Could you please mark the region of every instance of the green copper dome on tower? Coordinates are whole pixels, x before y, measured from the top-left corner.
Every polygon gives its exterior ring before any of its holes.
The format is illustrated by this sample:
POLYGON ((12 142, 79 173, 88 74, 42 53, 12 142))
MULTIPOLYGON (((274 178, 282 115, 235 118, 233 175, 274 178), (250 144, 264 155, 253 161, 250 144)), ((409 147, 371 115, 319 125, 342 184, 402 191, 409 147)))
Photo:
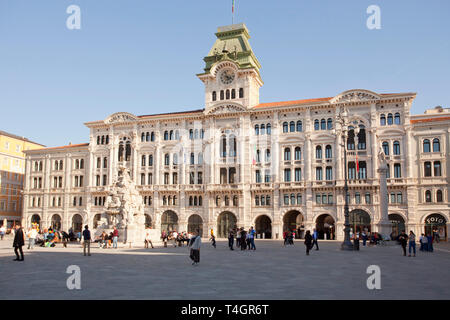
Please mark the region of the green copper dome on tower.
POLYGON ((240 24, 236 24, 220 27, 219 26, 216 34, 217 39, 208 54, 204 59, 205 63, 204 73, 198 75, 207 74, 210 72, 212 66, 217 62, 228 60, 235 62, 240 69, 254 68, 258 73, 261 66, 252 49, 249 43, 250 36, 247 27, 242 23, 240 24))

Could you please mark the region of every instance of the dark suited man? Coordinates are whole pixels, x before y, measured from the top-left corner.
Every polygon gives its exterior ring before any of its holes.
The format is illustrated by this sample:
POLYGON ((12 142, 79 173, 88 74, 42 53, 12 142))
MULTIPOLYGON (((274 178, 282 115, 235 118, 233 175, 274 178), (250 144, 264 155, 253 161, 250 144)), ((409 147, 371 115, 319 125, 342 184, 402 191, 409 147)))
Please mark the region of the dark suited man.
POLYGON ((16 261, 24 261, 24 257, 22 247, 24 246, 25 242, 25 237, 23 231, 23 230, 20 226, 20 224, 16 224, 15 227, 15 235, 13 243, 14 250, 16 257, 17 258, 13 260, 16 261), (20 252, 20 256, 19 258, 19 254, 20 252))

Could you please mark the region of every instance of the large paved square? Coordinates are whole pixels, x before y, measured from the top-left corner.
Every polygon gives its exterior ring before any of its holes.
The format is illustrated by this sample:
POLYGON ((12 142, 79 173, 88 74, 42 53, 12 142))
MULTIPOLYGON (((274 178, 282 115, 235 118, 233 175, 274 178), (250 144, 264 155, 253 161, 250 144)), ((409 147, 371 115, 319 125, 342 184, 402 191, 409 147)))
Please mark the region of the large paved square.
POLYGON ((92 245, 92 256, 83 257, 81 246, 76 244, 68 247, 25 249, 25 262, 12 261, 14 257, 10 238, 0 241, 0 264, 1 268, 0 287, 0 299, 40 299, 44 298, 61 299, 224 299, 228 300, 245 299, 450 299, 450 245, 446 243, 437 244, 434 253, 419 253, 416 258, 402 256, 400 247, 396 245, 380 247, 362 247, 359 252, 344 252, 339 250, 340 242, 320 242, 320 251, 312 251, 310 256, 306 256, 303 242, 297 241, 294 246, 283 247, 280 241, 256 240, 257 251, 229 251, 226 241, 218 241, 216 250, 208 243, 204 243, 201 252, 201 263, 192 267, 186 247, 145 249, 102 249, 92 245), (378 265, 381 269, 381 290, 369 290, 365 284, 369 275, 365 272, 369 265, 378 265), (70 275, 65 272, 69 265, 78 265, 81 270, 81 290, 69 290, 65 284, 70 275))

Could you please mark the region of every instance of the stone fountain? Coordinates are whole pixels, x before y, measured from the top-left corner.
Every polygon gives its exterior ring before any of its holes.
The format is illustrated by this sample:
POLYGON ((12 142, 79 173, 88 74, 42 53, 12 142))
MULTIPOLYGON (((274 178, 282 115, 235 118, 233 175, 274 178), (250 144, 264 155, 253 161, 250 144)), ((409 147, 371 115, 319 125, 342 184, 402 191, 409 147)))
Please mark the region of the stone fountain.
POLYGON ((104 206, 105 211, 102 217, 98 230, 109 232, 115 227, 119 230, 119 241, 130 245, 128 246, 141 245, 144 243, 145 233, 145 217, 143 201, 142 197, 136 187, 136 185, 130 176, 129 170, 125 167, 119 167, 119 172, 118 176, 109 189, 109 194, 106 199, 104 206))

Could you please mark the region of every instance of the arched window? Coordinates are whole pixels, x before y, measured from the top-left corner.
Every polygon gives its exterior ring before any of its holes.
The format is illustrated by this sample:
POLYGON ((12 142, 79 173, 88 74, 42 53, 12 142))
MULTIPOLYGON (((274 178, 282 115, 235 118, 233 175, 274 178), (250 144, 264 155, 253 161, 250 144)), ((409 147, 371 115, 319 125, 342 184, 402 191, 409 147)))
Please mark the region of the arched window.
POLYGON ((366 148, 366 135, 364 126, 360 125, 360 129, 358 135, 358 149, 361 150, 365 150, 366 148))
POLYGON ((441 165, 440 161, 434 161, 434 176, 441 176, 441 165))
POLYGON ((321 130, 326 130, 326 120, 325 119, 321 119, 321 130))
POLYGON ((226 98, 227 100, 230 99, 230 92, 227 88, 226 93, 226 98))
POLYGON ((125 145, 125 161, 130 161, 131 155, 131 142, 129 141, 127 141, 125 145))
POLYGON ((179 140, 180 139, 179 130, 176 130, 175 133, 175 140, 179 140))
POLYGON ((392 125, 393 123, 393 117, 392 113, 389 113, 387 117, 387 123, 388 125, 392 125))
POLYGON ((423 152, 430 152, 430 140, 426 139, 424 140, 423 141, 423 152))
POLYGON ((314 122, 314 130, 319 130, 319 121, 317 118, 314 122))
POLYGON ((189 198, 189 206, 193 206, 193 198, 191 195, 189 198))
POLYGON ((194 132, 194 139, 198 139, 199 137, 198 129, 195 129, 194 132))
POLYGON ((301 149, 300 147, 296 147, 295 150, 295 154, 294 156, 295 160, 301 160, 301 149))
POLYGON ((400 145, 399 141, 394 141, 393 146, 393 154, 396 155, 400 155, 400 145))
POLYGON ((220 149, 221 149, 220 151, 221 157, 226 157, 227 152, 227 148, 226 137, 224 136, 221 137, 220 149))
POLYGON ((440 152, 440 142, 438 138, 434 138, 436 139, 433 139, 433 152, 440 152))
POLYGON ((202 206, 202 196, 199 196, 198 201, 198 205, 201 206, 202 206))
POLYGON ((197 206, 198 204, 198 199, 196 195, 194 198, 194 206, 197 206))
POLYGON ((316 159, 322 159, 322 147, 320 146, 316 146, 316 159))
POLYGON ((400 113, 395 113, 394 118, 394 122, 396 125, 400 125, 400 113))
POLYGON ((430 190, 426 190, 425 195, 425 201, 428 202, 432 202, 431 192, 430 190))
POLYGON ((284 122, 283 125, 283 133, 287 133, 288 131, 288 122, 284 122))
POLYGON ((146 140, 145 138, 146 142, 150 141, 150 133, 148 132, 146 132, 146 140))
POLYGON ((165 131, 164 134, 164 140, 168 140, 169 138, 168 131, 165 131))
POLYGON ((175 153, 173 155, 173 165, 178 165, 178 155, 179 154, 175 153))
POLYGON ((329 118, 327 120, 327 130, 332 130, 333 126, 332 124, 332 120, 333 119, 329 118))
POLYGON ((164 162, 166 166, 170 165, 170 158, 169 154, 165 154, 164 159, 165 159, 164 162))
POLYGON ((225 206, 229 206, 229 197, 227 194, 224 198, 224 200, 225 206))
POLYGON ((229 138, 230 148, 230 152, 229 152, 231 157, 236 157, 237 155, 237 144, 236 137, 233 135, 232 134, 229 138))
POLYGON ((266 125, 268 126, 266 127, 267 129, 267 135, 271 135, 271 124, 270 123, 266 125))
POLYGON ((173 130, 170 130, 169 139, 169 140, 173 140, 174 138, 174 134, 173 130))
POLYGON ((100 136, 97 136, 97 145, 101 144, 100 143, 100 136))
POLYGON ((141 142, 144 142, 145 140, 145 134, 146 133, 142 132, 141 137, 141 142))
POLYGON ((155 137, 154 132, 151 132, 150 140, 153 142, 155 139, 155 137))
POLYGON ((142 155, 141 164, 141 166, 146 166, 146 156, 144 155, 142 155))
POLYGON ((291 121, 289 126, 290 128, 290 132, 295 132, 295 122, 293 121, 291 121))
POLYGON ((235 196, 233 196, 233 206, 238 206, 238 198, 235 194, 235 196))
POLYGON ((389 155, 389 143, 386 141, 385 140, 382 144, 382 148, 385 155, 389 155))
POLYGON ((381 126, 385 126, 386 124, 386 118, 385 114, 381 114, 380 117, 380 124, 381 126))
POLYGON ((332 149, 331 145, 327 145, 325 151, 325 158, 330 159, 332 158, 332 149))
POLYGON ((270 149, 266 149, 265 156, 265 162, 267 163, 271 161, 271 154, 270 149))
POLYGON ((203 164, 203 156, 201 152, 198 154, 198 164, 201 165, 203 164))
POLYGON ((255 125, 255 135, 259 135, 259 125, 255 125))
POLYGON ((239 98, 244 98, 244 90, 245 89, 241 88, 239 90, 239 98))
POLYGON ((302 132, 302 121, 300 120, 298 120, 296 126, 296 131, 298 132, 302 132))
POLYGON ((231 92, 231 99, 235 99, 236 98, 236 94, 235 89, 232 89, 231 92))
POLYGON ((439 202, 443 202, 443 195, 441 190, 437 190, 436 195, 436 201, 439 202))
POLYGON ((259 206, 260 201, 259 203, 259 197, 257 194, 255 197, 255 206, 259 206))
POLYGON ((217 99, 217 95, 216 91, 213 91, 212 94, 212 101, 216 101, 217 99))
POLYGON ((224 100, 224 92, 222 89, 220 92, 220 100, 224 100))
POLYGON ((261 124, 261 135, 265 135, 265 124, 261 124))
POLYGON ((194 153, 191 153, 190 156, 190 164, 193 165, 195 164, 195 157, 194 153))
POLYGON ((262 195, 261 198, 261 206, 265 206, 266 205, 265 200, 265 196, 262 195))
POLYGON ((153 155, 149 155, 149 166, 153 166, 153 155))
POLYGON ((102 145, 105 144, 105 136, 102 136, 101 139, 101 143, 102 145))
POLYGON ((284 153, 284 160, 286 161, 290 161, 291 159, 291 152, 290 148, 285 148, 284 153))
POLYGON ((348 128, 350 129, 348 133, 347 142, 347 149, 350 150, 355 150, 355 141, 354 136, 355 138, 354 129, 353 127, 348 128))

